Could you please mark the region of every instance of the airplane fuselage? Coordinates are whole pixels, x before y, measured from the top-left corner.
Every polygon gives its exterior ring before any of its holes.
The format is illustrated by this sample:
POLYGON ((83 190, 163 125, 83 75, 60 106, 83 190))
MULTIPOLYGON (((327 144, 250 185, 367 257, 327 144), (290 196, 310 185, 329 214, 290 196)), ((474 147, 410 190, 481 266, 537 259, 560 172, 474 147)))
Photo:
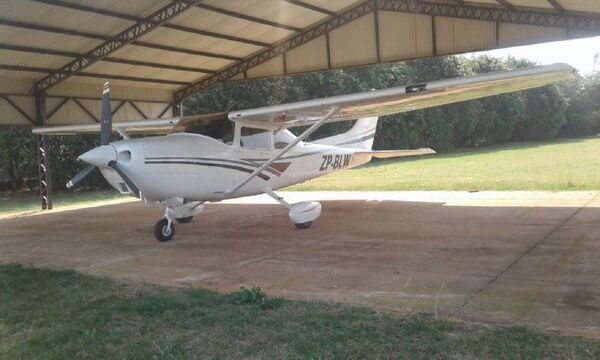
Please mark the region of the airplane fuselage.
MULTIPOLYGON (((155 201, 162 201, 173 198, 180 198, 186 201, 214 201, 263 193, 265 189, 276 190, 336 171, 351 168, 368 162, 371 158, 361 155, 355 156, 356 149, 305 142, 300 143, 278 160, 262 171, 245 186, 233 194, 227 193, 245 179, 279 150, 277 149, 262 149, 228 145, 218 140, 198 134, 179 133, 172 135, 125 140, 111 143, 116 152, 118 165, 131 179, 139 189, 143 198, 155 201)), ((123 194, 131 194, 130 190, 119 175, 110 167, 100 167, 101 172, 113 187, 123 194)))

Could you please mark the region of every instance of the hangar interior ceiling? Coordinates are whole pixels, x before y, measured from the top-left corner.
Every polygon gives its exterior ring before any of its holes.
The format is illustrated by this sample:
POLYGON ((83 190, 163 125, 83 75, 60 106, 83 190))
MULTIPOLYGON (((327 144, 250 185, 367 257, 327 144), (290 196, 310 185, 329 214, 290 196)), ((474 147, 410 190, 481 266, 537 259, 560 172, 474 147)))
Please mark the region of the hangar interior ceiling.
POLYGON ((290 74, 458 53, 589 36, 600 35, 600 3, 596 0, 421 0, 202 0, 5 0, 0 3, 0 125, 82 124, 98 121, 101 83, 107 80, 111 82, 115 120, 173 117, 177 112, 175 105, 187 96, 225 81, 290 74), (35 93, 44 98, 45 111, 36 113, 35 93))

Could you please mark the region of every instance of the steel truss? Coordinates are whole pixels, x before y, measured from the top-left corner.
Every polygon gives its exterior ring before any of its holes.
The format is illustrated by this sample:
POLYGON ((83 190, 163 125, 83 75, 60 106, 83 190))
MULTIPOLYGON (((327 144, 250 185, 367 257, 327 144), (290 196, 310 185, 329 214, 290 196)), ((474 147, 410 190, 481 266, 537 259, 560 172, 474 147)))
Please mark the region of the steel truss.
POLYGON ((174 93, 174 100, 177 104, 185 98, 194 94, 201 90, 211 87, 244 73, 248 70, 299 46, 328 33, 333 30, 374 11, 375 7, 375 1, 371 0, 349 9, 296 35, 265 50, 225 69, 224 70, 180 90, 174 93))
POLYGON ((463 6, 433 3, 429 3, 413 0, 377 0, 379 10, 380 10, 439 16, 453 17, 457 18, 520 24, 564 28, 572 30, 577 30, 593 32, 600 32, 600 17, 587 16, 517 9, 513 7, 507 8, 486 7, 469 5, 461 5, 463 6))
POLYGON ((83 55, 78 57, 66 65, 54 71, 36 83, 33 88, 34 93, 44 91, 86 68, 124 46, 155 29, 198 4, 202 0, 174 0, 149 16, 141 20, 83 55))
POLYGON ((456 5, 448 4, 428 3, 417 0, 368 0, 351 8, 305 30, 301 33, 276 44, 271 47, 226 68, 217 73, 178 90, 174 94, 174 98, 177 103, 189 96, 245 73, 250 69, 323 35, 327 36, 329 32, 354 20, 377 10, 459 18, 489 21, 500 23, 510 23, 554 27, 600 33, 600 17, 586 16, 570 14, 525 10, 512 7, 489 7, 465 5, 462 1, 456 5))

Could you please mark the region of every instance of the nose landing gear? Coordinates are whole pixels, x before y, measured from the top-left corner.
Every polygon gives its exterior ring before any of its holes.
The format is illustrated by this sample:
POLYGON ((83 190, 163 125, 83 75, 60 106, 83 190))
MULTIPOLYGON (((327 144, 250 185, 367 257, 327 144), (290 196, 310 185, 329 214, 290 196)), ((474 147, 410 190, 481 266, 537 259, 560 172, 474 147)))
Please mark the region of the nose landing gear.
POLYGON ((175 234, 175 227, 174 222, 176 221, 183 224, 191 222, 194 216, 195 215, 203 210, 202 202, 184 202, 183 199, 170 199, 162 203, 166 205, 164 217, 155 224, 154 231, 155 238, 160 242, 166 242, 172 240, 175 234))
POLYGON ((175 233, 175 228, 173 222, 166 218, 162 218, 155 224, 154 231, 155 238, 160 242, 165 242, 170 241, 174 237, 175 233))

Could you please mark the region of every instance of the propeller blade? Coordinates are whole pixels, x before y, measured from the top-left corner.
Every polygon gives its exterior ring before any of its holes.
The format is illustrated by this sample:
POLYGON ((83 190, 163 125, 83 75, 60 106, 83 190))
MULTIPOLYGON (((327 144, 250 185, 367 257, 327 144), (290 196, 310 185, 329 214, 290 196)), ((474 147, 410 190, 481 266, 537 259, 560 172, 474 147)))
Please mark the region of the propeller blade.
POLYGON ((101 115, 101 145, 106 145, 110 143, 112 134, 112 113, 110 101, 110 94, 109 83, 105 81, 103 88, 102 102, 101 115))
POLYGON ((114 169, 119 175, 127 185, 130 189, 138 198, 140 197, 140 193, 138 188, 137 187, 127 175, 118 167, 117 162, 113 160, 108 163, 108 166, 114 169))
POLYGON ((86 177, 95 169, 95 165, 87 165, 86 167, 81 170, 71 179, 70 179, 66 185, 67 189, 71 189, 75 186, 86 177))

